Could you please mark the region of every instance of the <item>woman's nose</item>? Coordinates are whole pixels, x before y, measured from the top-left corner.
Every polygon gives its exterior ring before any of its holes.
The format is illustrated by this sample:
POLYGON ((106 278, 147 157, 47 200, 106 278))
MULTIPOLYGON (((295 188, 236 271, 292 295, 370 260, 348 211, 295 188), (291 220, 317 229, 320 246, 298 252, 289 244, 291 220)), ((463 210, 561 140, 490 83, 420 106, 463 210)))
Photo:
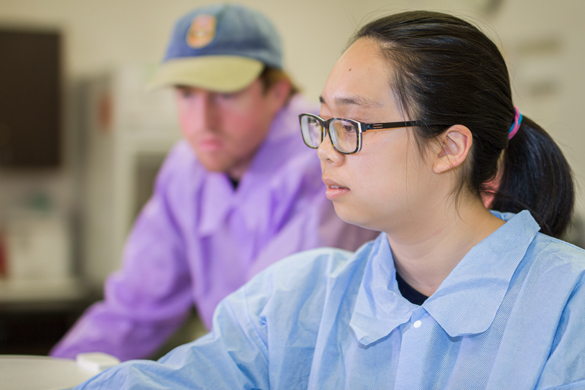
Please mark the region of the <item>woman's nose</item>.
POLYGON ((331 140, 326 132, 325 137, 318 148, 318 156, 322 163, 337 165, 340 165, 344 160, 345 156, 334 149, 331 140))

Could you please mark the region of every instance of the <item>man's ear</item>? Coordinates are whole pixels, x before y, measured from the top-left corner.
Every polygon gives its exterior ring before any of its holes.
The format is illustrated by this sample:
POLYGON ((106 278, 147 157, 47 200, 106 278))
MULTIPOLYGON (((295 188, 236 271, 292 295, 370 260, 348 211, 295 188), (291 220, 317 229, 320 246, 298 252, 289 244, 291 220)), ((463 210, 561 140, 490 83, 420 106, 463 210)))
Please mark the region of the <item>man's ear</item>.
POLYGON ((271 102, 275 112, 279 111, 285 103, 290 93, 292 86, 288 80, 282 79, 274 83, 267 92, 268 97, 271 102))
POLYGON ((462 165, 465 161, 472 147, 473 140, 471 131, 465 126, 461 125, 454 125, 442 133, 437 139, 439 147, 433 166, 433 171, 438 174, 449 171, 462 165))

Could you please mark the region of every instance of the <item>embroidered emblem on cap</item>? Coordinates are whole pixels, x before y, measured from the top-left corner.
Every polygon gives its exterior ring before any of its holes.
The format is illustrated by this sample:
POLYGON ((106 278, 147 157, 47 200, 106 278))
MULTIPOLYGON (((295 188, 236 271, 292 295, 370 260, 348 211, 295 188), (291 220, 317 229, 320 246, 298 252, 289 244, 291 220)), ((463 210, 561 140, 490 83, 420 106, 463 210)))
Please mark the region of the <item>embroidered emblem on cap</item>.
POLYGON ((193 19, 192 23, 187 33, 186 40, 188 45, 194 48, 201 48, 207 45, 214 39, 216 31, 216 17, 209 15, 200 15, 193 19))

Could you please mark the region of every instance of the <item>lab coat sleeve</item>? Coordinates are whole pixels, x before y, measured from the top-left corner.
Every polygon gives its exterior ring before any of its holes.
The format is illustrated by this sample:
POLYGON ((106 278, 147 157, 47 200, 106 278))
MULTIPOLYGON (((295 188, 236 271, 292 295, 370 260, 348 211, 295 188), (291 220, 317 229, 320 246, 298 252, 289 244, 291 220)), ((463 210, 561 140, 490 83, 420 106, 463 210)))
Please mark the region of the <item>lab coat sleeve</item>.
POLYGON ((561 389, 565 390, 574 389, 585 389, 585 338, 582 331, 585 327, 585 283, 583 278, 573 291, 565 307, 556 332, 551 351, 538 382, 537 389, 561 389))
POLYGON ((212 332, 195 341, 177 348, 158 361, 135 360, 126 362, 105 371, 77 387, 84 390, 109 388, 116 389, 172 389, 176 390, 191 389, 269 389, 267 334, 265 322, 262 318, 262 311, 271 294, 265 291, 258 281, 265 278, 260 276, 224 300, 215 311, 212 332))
POLYGON ((126 244, 122 269, 108 278, 105 287, 105 299, 89 308, 73 327, 51 352, 51 356, 73 358, 79 353, 101 351, 115 356, 122 360, 144 358, 153 353, 184 321, 192 304, 191 283, 183 242, 171 205, 172 201, 167 194, 168 181, 172 180, 173 170, 173 161, 167 161, 158 177, 153 196, 142 211, 134 226, 126 244))

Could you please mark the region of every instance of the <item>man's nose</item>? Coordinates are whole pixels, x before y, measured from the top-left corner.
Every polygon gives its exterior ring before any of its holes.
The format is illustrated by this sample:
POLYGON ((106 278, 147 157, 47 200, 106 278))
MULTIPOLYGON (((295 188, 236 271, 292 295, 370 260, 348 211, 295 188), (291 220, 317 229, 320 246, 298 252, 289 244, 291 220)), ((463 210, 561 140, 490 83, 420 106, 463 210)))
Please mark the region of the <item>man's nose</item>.
POLYGON ((188 137, 202 132, 215 131, 218 127, 218 111, 210 93, 206 91, 194 90, 189 94, 178 99, 180 120, 183 132, 188 137))
POLYGON ((212 131, 216 129, 217 125, 217 109, 213 97, 208 93, 203 93, 193 104, 193 113, 194 130, 199 131, 212 131))

